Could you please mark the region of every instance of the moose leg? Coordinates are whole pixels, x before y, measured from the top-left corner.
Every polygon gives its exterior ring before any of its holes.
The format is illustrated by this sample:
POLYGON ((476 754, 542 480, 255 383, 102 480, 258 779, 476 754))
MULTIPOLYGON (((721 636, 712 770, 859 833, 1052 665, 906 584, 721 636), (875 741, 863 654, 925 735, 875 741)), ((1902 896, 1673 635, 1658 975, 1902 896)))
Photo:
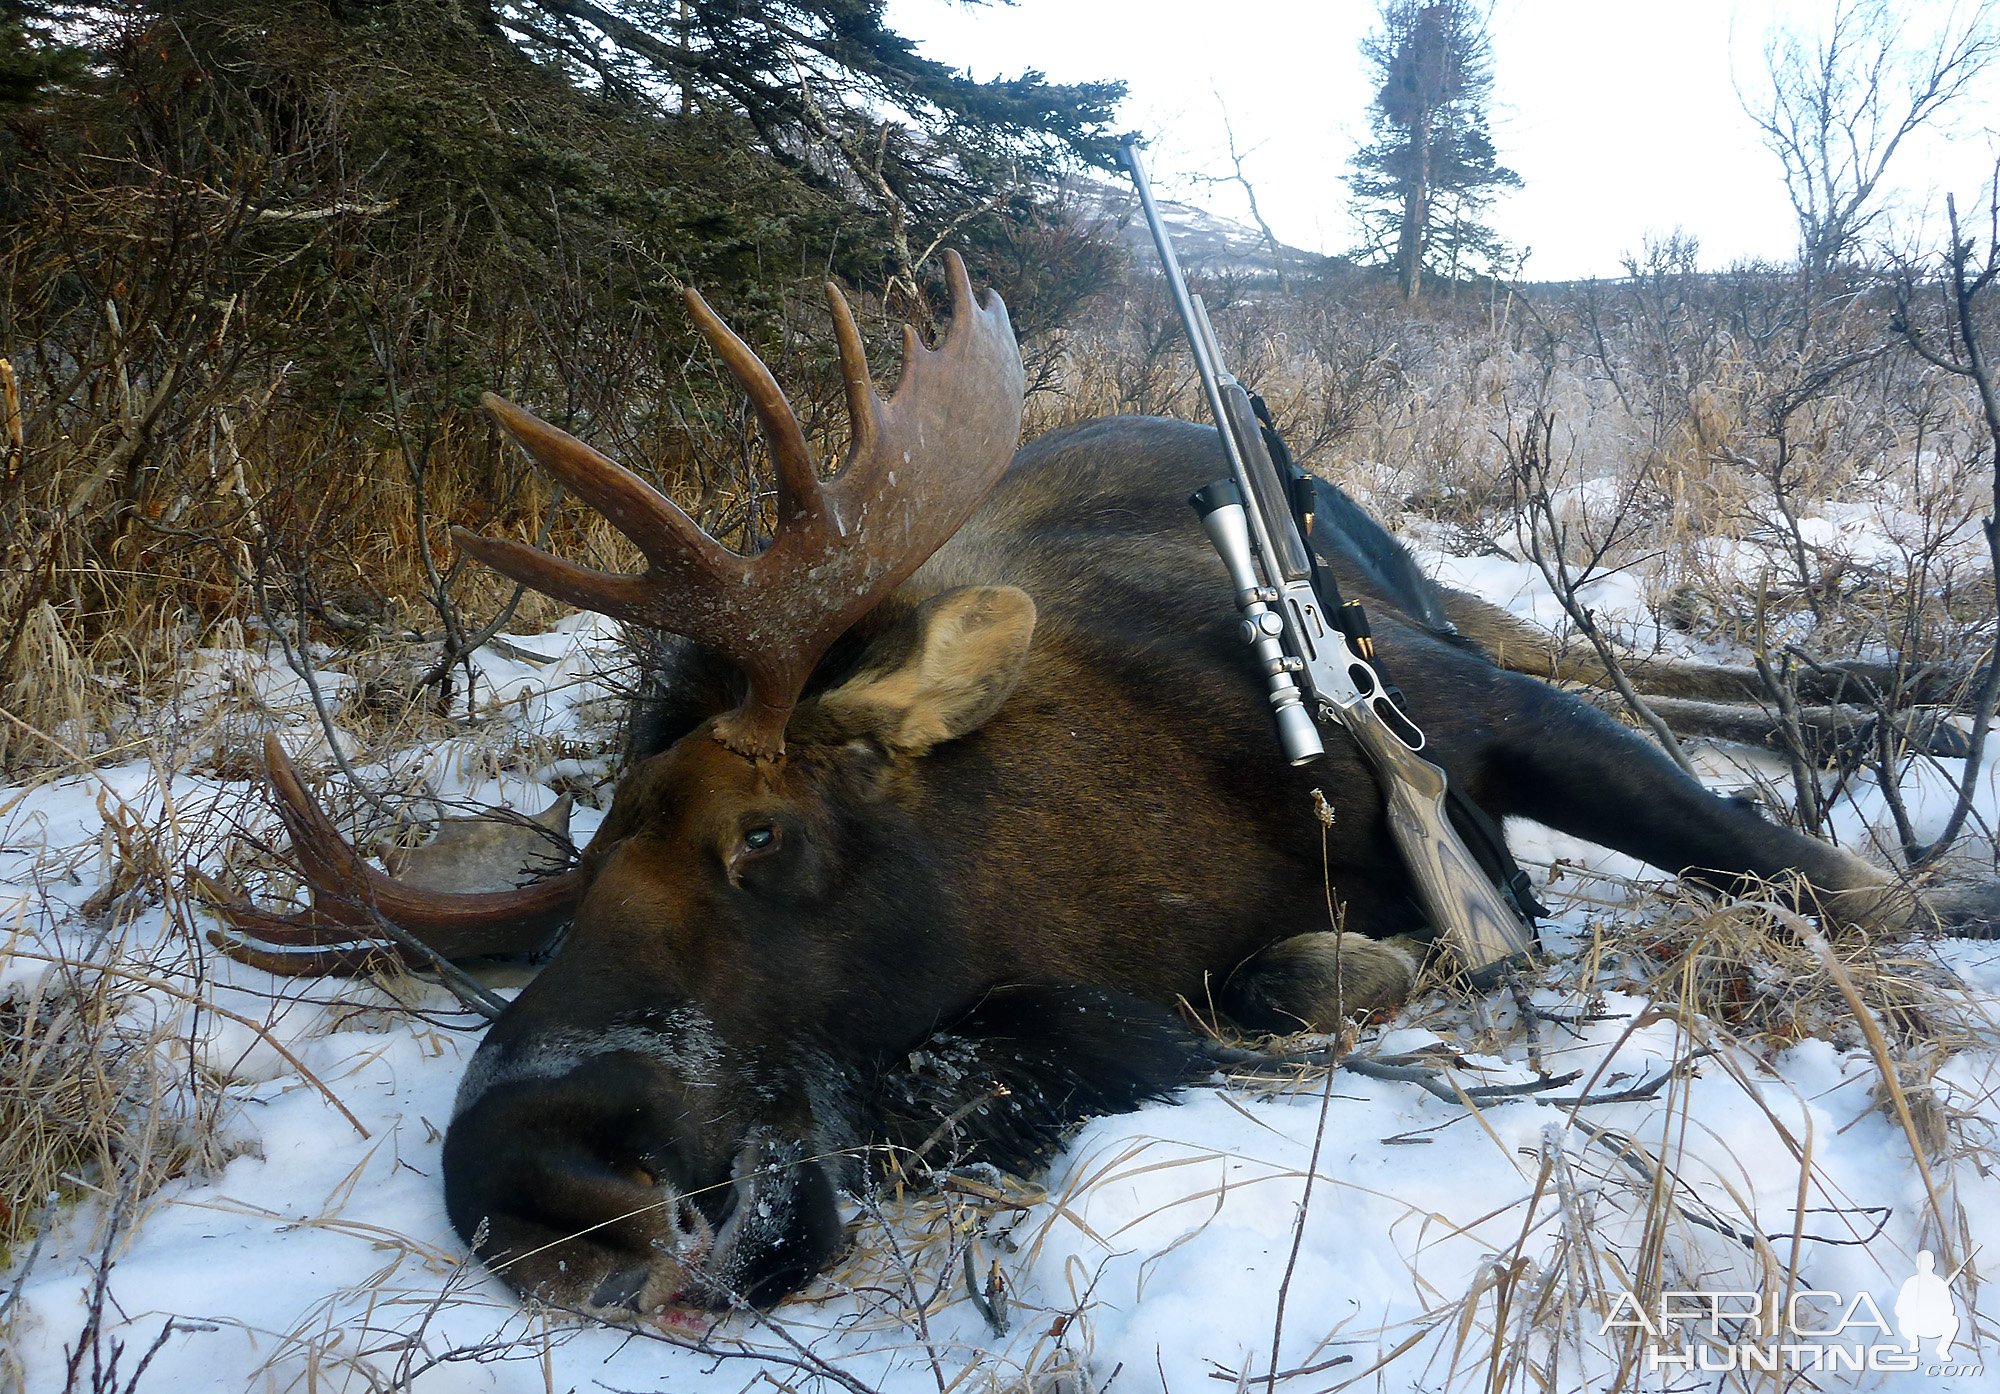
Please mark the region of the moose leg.
POLYGON ((1748 803, 1714 794, 1680 771, 1657 747, 1596 709, 1531 679, 1504 674, 1495 693, 1498 717, 1488 730, 1492 743, 1478 786, 1481 801, 1494 811, 1524 816, 1668 870, 1732 891, 1754 882, 1803 878, 1814 906, 1849 924, 1892 931, 1921 922, 1919 903, 1884 872, 1841 849, 1762 819, 1748 803))
POLYGON ((1332 1029, 1346 1017, 1360 1015, 1403 1002, 1414 986, 1421 949, 1405 940, 1375 940, 1360 934, 1320 931, 1290 936, 1254 954, 1233 971, 1217 994, 1217 1004, 1236 1025, 1251 1030, 1286 1034, 1304 1029, 1332 1029))
MULTIPOLYGON (((1602 661, 1587 645, 1564 640, 1475 595, 1441 586, 1435 598, 1453 628, 1506 669, 1555 682, 1584 684, 1596 690, 1612 687, 1602 661)), ((1911 668, 1859 660, 1836 660, 1812 665, 1796 674, 1797 697, 1806 704, 1868 704, 1880 694, 1897 694, 1902 702, 1967 711, 1984 678, 1983 668, 1931 663, 1911 668)), ((1634 656, 1624 660, 1627 673, 1641 693, 1673 700, 1730 704, 1763 703, 1770 695, 1755 668, 1634 656)))

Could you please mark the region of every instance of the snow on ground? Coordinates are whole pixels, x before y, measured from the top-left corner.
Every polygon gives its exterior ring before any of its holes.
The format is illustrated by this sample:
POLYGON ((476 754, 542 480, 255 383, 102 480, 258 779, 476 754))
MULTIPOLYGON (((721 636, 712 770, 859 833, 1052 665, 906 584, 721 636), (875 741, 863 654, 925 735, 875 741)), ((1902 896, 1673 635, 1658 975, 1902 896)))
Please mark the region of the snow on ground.
MULTIPOLYGON (((1945 940, 1908 951, 1954 1048, 1930 1084, 1954 1132, 1923 1169, 1880 1095, 1881 1072, 1860 1035, 1734 1038, 1644 996, 1646 963, 1590 953, 1594 927, 1658 913, 1639 865, 1540 828, 1509 829, 1558 914, 1548 936, 1564 959, 1534 994, 1541 1007, 1579 1019, 1537 1028, 1542 1068, 1577 1079, 1540 1096, 1470 1108, 1403 1077, 1311 1073, 1293 1088, 1215 1079, 1168 1105, 1087 1124, 1023 1210, 911 1196, 857 1216, 857 1254, 770 1316, 627 1332, 527 1311, 467 1259, 442 1210, 438 1151, 457 1079, 478 1040, 477 1022, 435 986, 278 979, 217 956, 187 931, 211 923, 190 906, 97 894, 148 835, 187 861, 217 869, 238 830, 273 831, 245 754, 274 725, 301 759, 320 761, 327 744, 304 683, 264 656, 234 649, 193 655, 186 690, 156 716, 153 754, 0 793, 0 911, 10 928, 0 986, 17 999, 59 988, 53 957, 143 974, 122 1010, 154 1056, 153 1097, 164 1122, 206 1142, 179 1177, 139 1203, 100 1254, 107 1204, 68 1205, 6 1279, 14 1375, 31 1391, 62 1389, 69 1357, 125 1344, 121 1380, 161 1332, 140 1390, 475 1390, 836 1388, 1175 1391, 1261 1387, 1275 1365, 1285 1390, 1722 1389, 1748 1378, 1647 1365, 1641 1336, 1663 1288, 1681 1316, 1655 1348, 1730 1357, 1748 1292, 1791 1293, 1822 1362, 1855 1353, 1876 1368, 1764 1379, 1766 1388, 2000 1389, 1992 1298, 1966 1274, 1949 1274, 1961 1334, 1947 1370, 1905 1354, 1895 1304, 1925 1247, 1956 1263, 2000 1251, 2000 1175, 1993 1168, 2000 946, 1945 940), (1006 1289, 995 1323, 966 1294, 995 1264, 1006 1289), (1562 1101, 1658 1085, 1650 1097, 1577 1106, 1562 1101), (1941 1245, 1933 1206, 1952 1218, 1941 1245)), ((358 766, 364 781, 436 798, 541 809, 557 779, 587 783, 608 770, 611 636, 591 620, 481 654, 475 730, 358 766)), ((1459 1062, 1436 1077, 1466 1088, 1531 1080, 1530 1040, 1504 993, 1479 1000, 1431 997, 1362 1037, 1369 1056, 1459 1062)), ((1552 602, 1529 570, 1491 559, 1451 562, 1447 578, 1547 623, 1552 602)), ((1841 830, 1851 845, 1881 809, 1864 787, 1841 830)), ((1942 761, 1915 806, 1928 819, 1954 769, 1942 761)), ((1598 602, 1636 613, 1636 582, 1598 602)), ((321 673, 322 697, 335 703, 347 679, 321 673)), ((1741 781, 1716 754, 1717 782, 1741 781)))

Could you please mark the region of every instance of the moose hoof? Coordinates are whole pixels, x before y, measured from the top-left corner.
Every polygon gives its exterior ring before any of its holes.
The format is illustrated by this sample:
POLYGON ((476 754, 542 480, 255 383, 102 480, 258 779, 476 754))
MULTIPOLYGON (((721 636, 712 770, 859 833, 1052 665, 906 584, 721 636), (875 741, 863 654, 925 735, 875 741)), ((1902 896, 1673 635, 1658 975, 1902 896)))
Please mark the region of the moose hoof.
POLYGON ((1881 935, 1936 934, 1980 939, 2000 937, 2000 883, 1984 880, 1936 880, 1916 884, 1882 878, 1878 884, 1858 886, 1847 890, 1810 892, 1810 904, 1800 908, 1815 910, 1829 917, 1837 925, 1881 935))
POLYGON ((1419 960, 1405 942, 1374 940, 1361 935, 1319 932, 1292 936, 1259 952, 1234 970, 1219 996, 1219 1005, 1238 1026, 1255 1031, 1290 1033, 1305 1029, 1330 1030, 1345 1018, 1365 1015, 1402 1003, 1415 985, 1419 960))

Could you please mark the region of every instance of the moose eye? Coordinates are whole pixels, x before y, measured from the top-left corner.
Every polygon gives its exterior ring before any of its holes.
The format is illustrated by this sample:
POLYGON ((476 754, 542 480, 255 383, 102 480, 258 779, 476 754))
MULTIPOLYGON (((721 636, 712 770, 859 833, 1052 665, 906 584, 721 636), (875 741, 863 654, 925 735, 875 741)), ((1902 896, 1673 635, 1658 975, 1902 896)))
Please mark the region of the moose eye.
POLYGON ((748 810, 738 828, 725 859, 723 870, 731 890, 747 893, 774 904, 802 905, 825 893, 828 876, 824 857, 818 854, 809 825, 787 813, 748 810))

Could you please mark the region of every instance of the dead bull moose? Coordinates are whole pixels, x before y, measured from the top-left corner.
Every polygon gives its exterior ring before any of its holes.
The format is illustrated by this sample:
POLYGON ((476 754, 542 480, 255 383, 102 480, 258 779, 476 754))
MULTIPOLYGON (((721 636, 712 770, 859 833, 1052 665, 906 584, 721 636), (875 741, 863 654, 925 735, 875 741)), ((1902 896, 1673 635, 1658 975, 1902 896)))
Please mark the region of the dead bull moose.
MULTIPOLYGON (((852 316, 832 292, 854 442, 840 473, 824 481, 769 370, 692 295, 692 313, 749 395, 775 461, 779 527, 767 550, 747 560, 722 548, 651 487, 564 433, 495 398, 488 406, 534 457, 637 544, 649 566, 633 577, 595 572, 512 542, 461 534, 463 547, 509 576, 568 602, 671 635, 614 806, 574 870, 514 892, 455 896, 409 889, 367 867, 336 835, 272 744, 273 779, 323 912, 283 922, 236 906, 239 933, 292 948, 353 938, 357 904, 398 924, 446 958, 531 949, 570 923, 558 953, 499 1018, 467 1070, 443 1152, 450 1218, 486 1262, 520 1290, 609 1315, 780 1298, 818 1270, 841 1243, 837 1191, 862 1183, 869 1144, 1033 1168, 1077 1119, 1170 1093, 1203 1059, 1175 1004, 1197 1002, 1252 1030, 1323 1024, 1406 993, 1424 934, 1368 768, 1337 734, 1323 763, 1295 770, 1278 753, 1222 569, 1184 499, 1220 472, 1214 431, 1167 419, 1102 419, 1015 449, 1023 392, 1018 350, 997 296, 980 307, 953 256, 954 319, 935 352, 906 335, 905 373, 888 402, 874 393, 852 316), (1337 806, 1326 860, 1348 932, 1329 932, 1316 786, 1337 806)), ((1802 878, 1816 908, 1867 928, 1894 929, 1928 910, 1862 862, 1701 789, 1647 743, 1580 700, 1493 663, 1464 637, 1498 612, 1426 584, 1383 534, 1341 498, 1347 533, 1317 538, 1344 591, 1373 600, 1378 639, 1439 764, 1490 813, 1532 818, 1725 888, 1741 878, 1802 878)), ((1992 903, 1982 892, 1955 912, 1972 920, 1992 903)))

